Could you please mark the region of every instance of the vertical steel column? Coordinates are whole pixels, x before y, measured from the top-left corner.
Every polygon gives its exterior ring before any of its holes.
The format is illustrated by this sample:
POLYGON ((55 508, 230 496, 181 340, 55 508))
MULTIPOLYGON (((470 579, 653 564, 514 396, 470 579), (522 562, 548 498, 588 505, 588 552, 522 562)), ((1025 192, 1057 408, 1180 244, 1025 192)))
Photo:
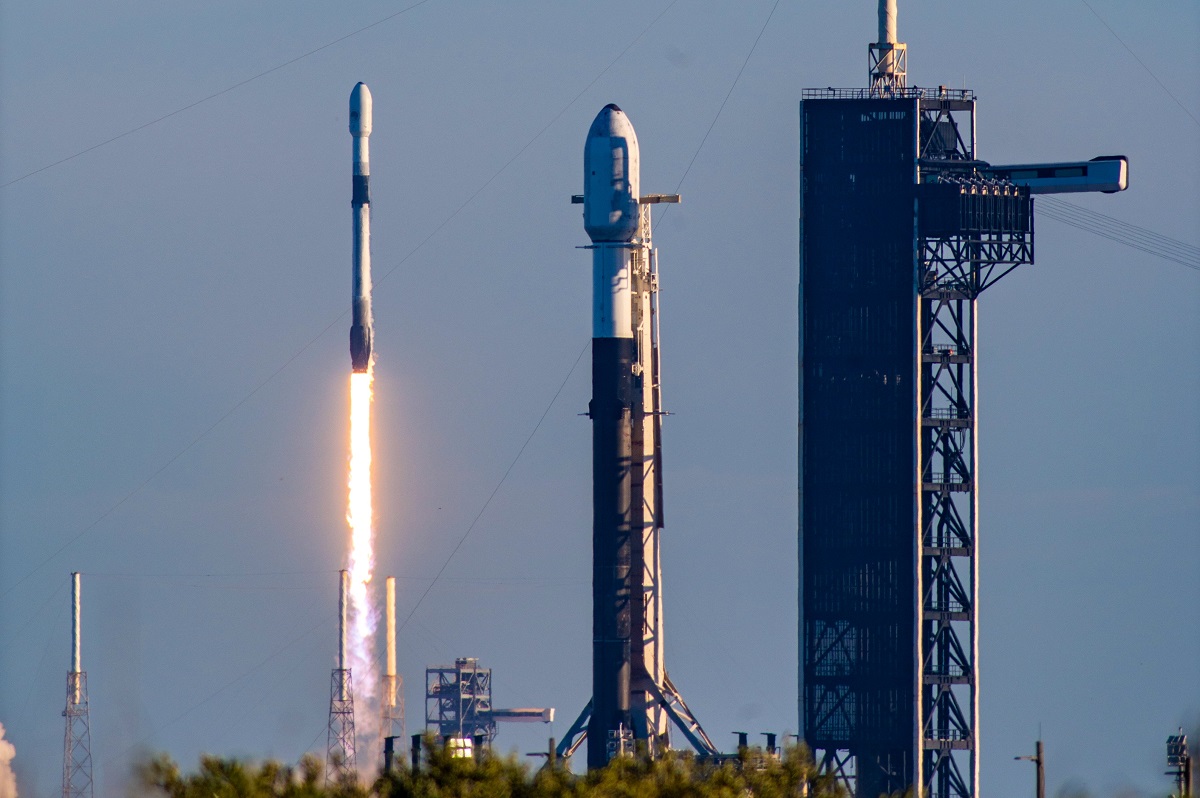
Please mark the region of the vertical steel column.
MULTIPOLYGON (((1019 230, 996 224, 999 220, 974 214, 975 200, 963 194, 956 209, 943 208, 940 219, 930 210, 918 244, 920 384, 918 590, 919 679, 918 726, 919 788, 934 798, 974 798, 979 787, 978 634, 978 420, 977 299, 984 289, 1019 263, 1032 261, 1031 241, 1019 230)), ((941 99, 922 102, 921 157, 927 159, 926 177, 938 177, 937 162, 974 161, 977 141, 974 101, 954 103, 941 99), (967 120, 955 114, 969 111, 969 136, 964 128, 967 120)))
POLYGON ((976 558, 977 518, 975 498, 977 456, 975 324, 976 301, 965 288, 934 284, 921 293, 921 429, 919 454, 921 494, 920 568, 922 588, 918 608, 922 658, 921 667, 920 736, 922 778, 929 795, 935 798, 968 798, 976 793, 975 773, 977 713, 976 690, 976 558))

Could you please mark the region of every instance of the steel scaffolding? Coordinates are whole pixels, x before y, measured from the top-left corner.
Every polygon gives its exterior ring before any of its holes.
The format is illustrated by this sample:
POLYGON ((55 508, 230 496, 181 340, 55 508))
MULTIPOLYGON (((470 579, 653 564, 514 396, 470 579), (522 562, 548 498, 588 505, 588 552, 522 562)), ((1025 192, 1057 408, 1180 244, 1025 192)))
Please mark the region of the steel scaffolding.
POLYGON ((975 161, 975 103, 949 100, 919 100, 921 140, 918 197, 919 374, 918 505, 918 659, 920 670, 918 735, 919 770, 918 793, 938 798, 968 798, 977 795, 979 782, 978 561, 978 296, 1019 265, 1033 262, 1033 216, 1028 191, 961 167, 975 161))
POLYGON ((327 735, 326 786, 348 783, 357 783, 355 720, 351 669, 333 669, 331 676, 331 690, 327 735))
POLYGON ((62 790, 63 798, 93 798, 93 788, 89 704, 86 672, 76 671, 68 674, 66 706, 63 713, 66 720, 65 727, 63 785, 62 790))

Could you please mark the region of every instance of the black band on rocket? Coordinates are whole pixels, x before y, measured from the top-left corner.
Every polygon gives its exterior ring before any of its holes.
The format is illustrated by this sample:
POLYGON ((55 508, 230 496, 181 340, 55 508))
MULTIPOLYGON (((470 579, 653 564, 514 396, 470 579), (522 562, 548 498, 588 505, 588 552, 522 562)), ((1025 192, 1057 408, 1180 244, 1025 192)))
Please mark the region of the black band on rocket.
POLYGON ((370 203, 369 190, 369 175, 354 175, 352 178, 353 183, 352 196, 352 205, 359 206, 370 203))

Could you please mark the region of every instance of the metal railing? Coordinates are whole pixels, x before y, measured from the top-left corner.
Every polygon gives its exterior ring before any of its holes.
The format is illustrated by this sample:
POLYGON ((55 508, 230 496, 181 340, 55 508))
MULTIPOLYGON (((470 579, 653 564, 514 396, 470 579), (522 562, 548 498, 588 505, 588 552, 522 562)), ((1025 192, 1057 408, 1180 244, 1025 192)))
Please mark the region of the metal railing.
MULTIPOLYGON (((885 99, 935 99, 972 101, 976 99, 973 90, 959 89, 916 87, 906 87, 893 90, 885 99)), ((869 88, 840 88, 829 87, 822 89, 803 89, 801 99, 869 99, 880 98, 869 88)))

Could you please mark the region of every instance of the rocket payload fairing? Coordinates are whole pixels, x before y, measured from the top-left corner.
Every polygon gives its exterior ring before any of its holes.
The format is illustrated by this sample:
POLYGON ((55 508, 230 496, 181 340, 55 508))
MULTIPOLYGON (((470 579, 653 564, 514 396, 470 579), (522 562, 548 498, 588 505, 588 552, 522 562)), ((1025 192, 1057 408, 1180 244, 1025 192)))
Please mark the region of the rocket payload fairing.
POLYGON ((632 325, 632 242, 639 229, 639 150, 636 135, 627 115, 611 103, 600 112, 589 130, 585 145, 584 224, 593 246, 592 374, 593 394, 589 409, 593 430, 593 706, 588 728, 588 769, 601 767, 608 762, 605 745, 612 731, 631 728, 630 686, 634 637, 633 601, 641 599, 639 574, 633 573, 634 539, 631 473, 632 457, 634 331, 632 325))
POLYGON ((350 332, 350 348, 353 372, 367 372, 372 356, 373 321, 371 307, 370 232, 369 161, 369 138, 372 127, 372 96, 367 86, 360 81, 352 91, 349 103, 349 128, 353 140, 352 193, 353 239, 352 264, 352 322, 350 332))

